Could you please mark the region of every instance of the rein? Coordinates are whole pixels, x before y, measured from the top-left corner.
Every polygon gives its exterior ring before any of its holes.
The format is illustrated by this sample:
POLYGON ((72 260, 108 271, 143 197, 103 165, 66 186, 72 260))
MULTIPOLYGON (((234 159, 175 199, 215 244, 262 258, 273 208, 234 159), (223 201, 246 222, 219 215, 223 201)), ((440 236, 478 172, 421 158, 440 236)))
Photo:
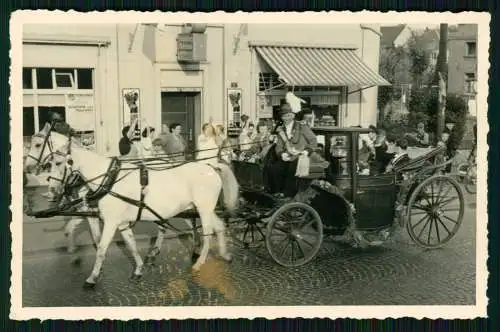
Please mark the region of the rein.
POLYGON ((44 139, 41 150, 38 157, 32 156, 34 155, 29 154, 25 157, 32 159, 36 161, 36 174, 39 174, 40 170, 40 168, 47 160, 51 155, 53 152, 53 147, 52 142, 50 139, 50 135, 52 131, 54 126, 54 122, 50 125, 48 133, 46 135, 42 135, 38 133, 33 136, 36 137, 43 137, 44 139), (42 157, 45 150, 47 146, 49 150, 49 154, 47 157, 43 158, 42 157))

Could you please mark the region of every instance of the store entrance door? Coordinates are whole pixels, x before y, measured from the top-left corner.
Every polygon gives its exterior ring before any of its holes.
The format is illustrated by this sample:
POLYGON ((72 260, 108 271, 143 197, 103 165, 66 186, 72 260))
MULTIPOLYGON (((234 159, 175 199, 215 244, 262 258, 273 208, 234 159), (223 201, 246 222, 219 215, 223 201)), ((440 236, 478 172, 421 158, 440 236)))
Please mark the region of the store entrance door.
POLYGON ((161 123, 169 126, 174 123, 179 123, 182 127, 182 134, 187 144, 187 151, 194 151, 196 148, 196 139, 201 130, 201 126, 200 122, 201 116, 201 92, 161 92, 161 123))

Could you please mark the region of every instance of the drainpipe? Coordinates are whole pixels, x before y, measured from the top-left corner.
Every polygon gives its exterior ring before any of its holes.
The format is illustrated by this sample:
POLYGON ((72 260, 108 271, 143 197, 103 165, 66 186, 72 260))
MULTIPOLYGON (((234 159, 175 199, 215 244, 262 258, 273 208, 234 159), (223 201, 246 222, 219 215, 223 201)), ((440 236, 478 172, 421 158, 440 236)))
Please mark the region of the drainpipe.
MULTIPOLYGON (((363 94, 363 90, 360 90, 359 93, 359 110, 358 125, 362 125, 362 110, 363 94)), ((361 27, 362 37, 361 35, 362 40, 361 55, 361 59, 364 60, 364 38, 365 30, 362 28, 361 27)))
POLYGON ((222 71, 223 69, 222 78, 222 92, 223 110, 223 114, 222 123, 225 124, 226 132, 227 134, 227 129, 228 125, 227 120, 227 100, 225 92, 226 88, 226 36, 226 32, 225 25, 222 25, 222 47, 223 51, 222 58, 223 65, 222 71))
MULTIPOLYGON (((121 97, 120 84, 121 84, 120 79, 120 59, 119 38, 119 28, 117 23, 116 25, 115 33, 116 37, 116 53, 117 65, 116 63, 117 69, 117 82, 118 100, 119 98, 118 107, 119 111, 118 118, 118 137, 121 137, 121 129, 123 121, 123 107, 120 108, 122 96, 121 97)), ((109 145, 109 139, 107 144, 109 145)))

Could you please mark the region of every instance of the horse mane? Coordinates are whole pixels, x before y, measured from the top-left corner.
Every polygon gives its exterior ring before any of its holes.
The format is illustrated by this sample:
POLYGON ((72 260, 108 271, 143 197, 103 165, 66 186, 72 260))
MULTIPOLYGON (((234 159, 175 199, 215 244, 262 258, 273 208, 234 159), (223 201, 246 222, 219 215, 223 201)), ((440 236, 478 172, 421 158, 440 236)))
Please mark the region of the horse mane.
POLYGON ((67 123, 63 121, 58 121, 54 123, 52 130, 58 133, 68 137, 72 136, 75 134, 75 130, 67 123))

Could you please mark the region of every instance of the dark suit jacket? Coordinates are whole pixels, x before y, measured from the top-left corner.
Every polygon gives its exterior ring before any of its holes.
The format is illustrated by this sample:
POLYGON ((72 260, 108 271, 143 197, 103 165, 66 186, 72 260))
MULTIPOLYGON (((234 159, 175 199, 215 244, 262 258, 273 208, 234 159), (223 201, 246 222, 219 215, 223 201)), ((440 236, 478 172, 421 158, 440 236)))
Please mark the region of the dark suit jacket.
MULTIPOLYGON (((315 135, 309 127, 297 121, 294 121, 291 138, 289 136, 288 140, 293 147, 299 151, 307 150, 310 156, 317 147, 317 140, 315 135)), ((287 152, 285 143, 278 134, 278 140, 276 144, 276 152, 279 157, 282 153, 287 152)), ((286 133, 286 129, 283 125, 279 127, 286 133)))

